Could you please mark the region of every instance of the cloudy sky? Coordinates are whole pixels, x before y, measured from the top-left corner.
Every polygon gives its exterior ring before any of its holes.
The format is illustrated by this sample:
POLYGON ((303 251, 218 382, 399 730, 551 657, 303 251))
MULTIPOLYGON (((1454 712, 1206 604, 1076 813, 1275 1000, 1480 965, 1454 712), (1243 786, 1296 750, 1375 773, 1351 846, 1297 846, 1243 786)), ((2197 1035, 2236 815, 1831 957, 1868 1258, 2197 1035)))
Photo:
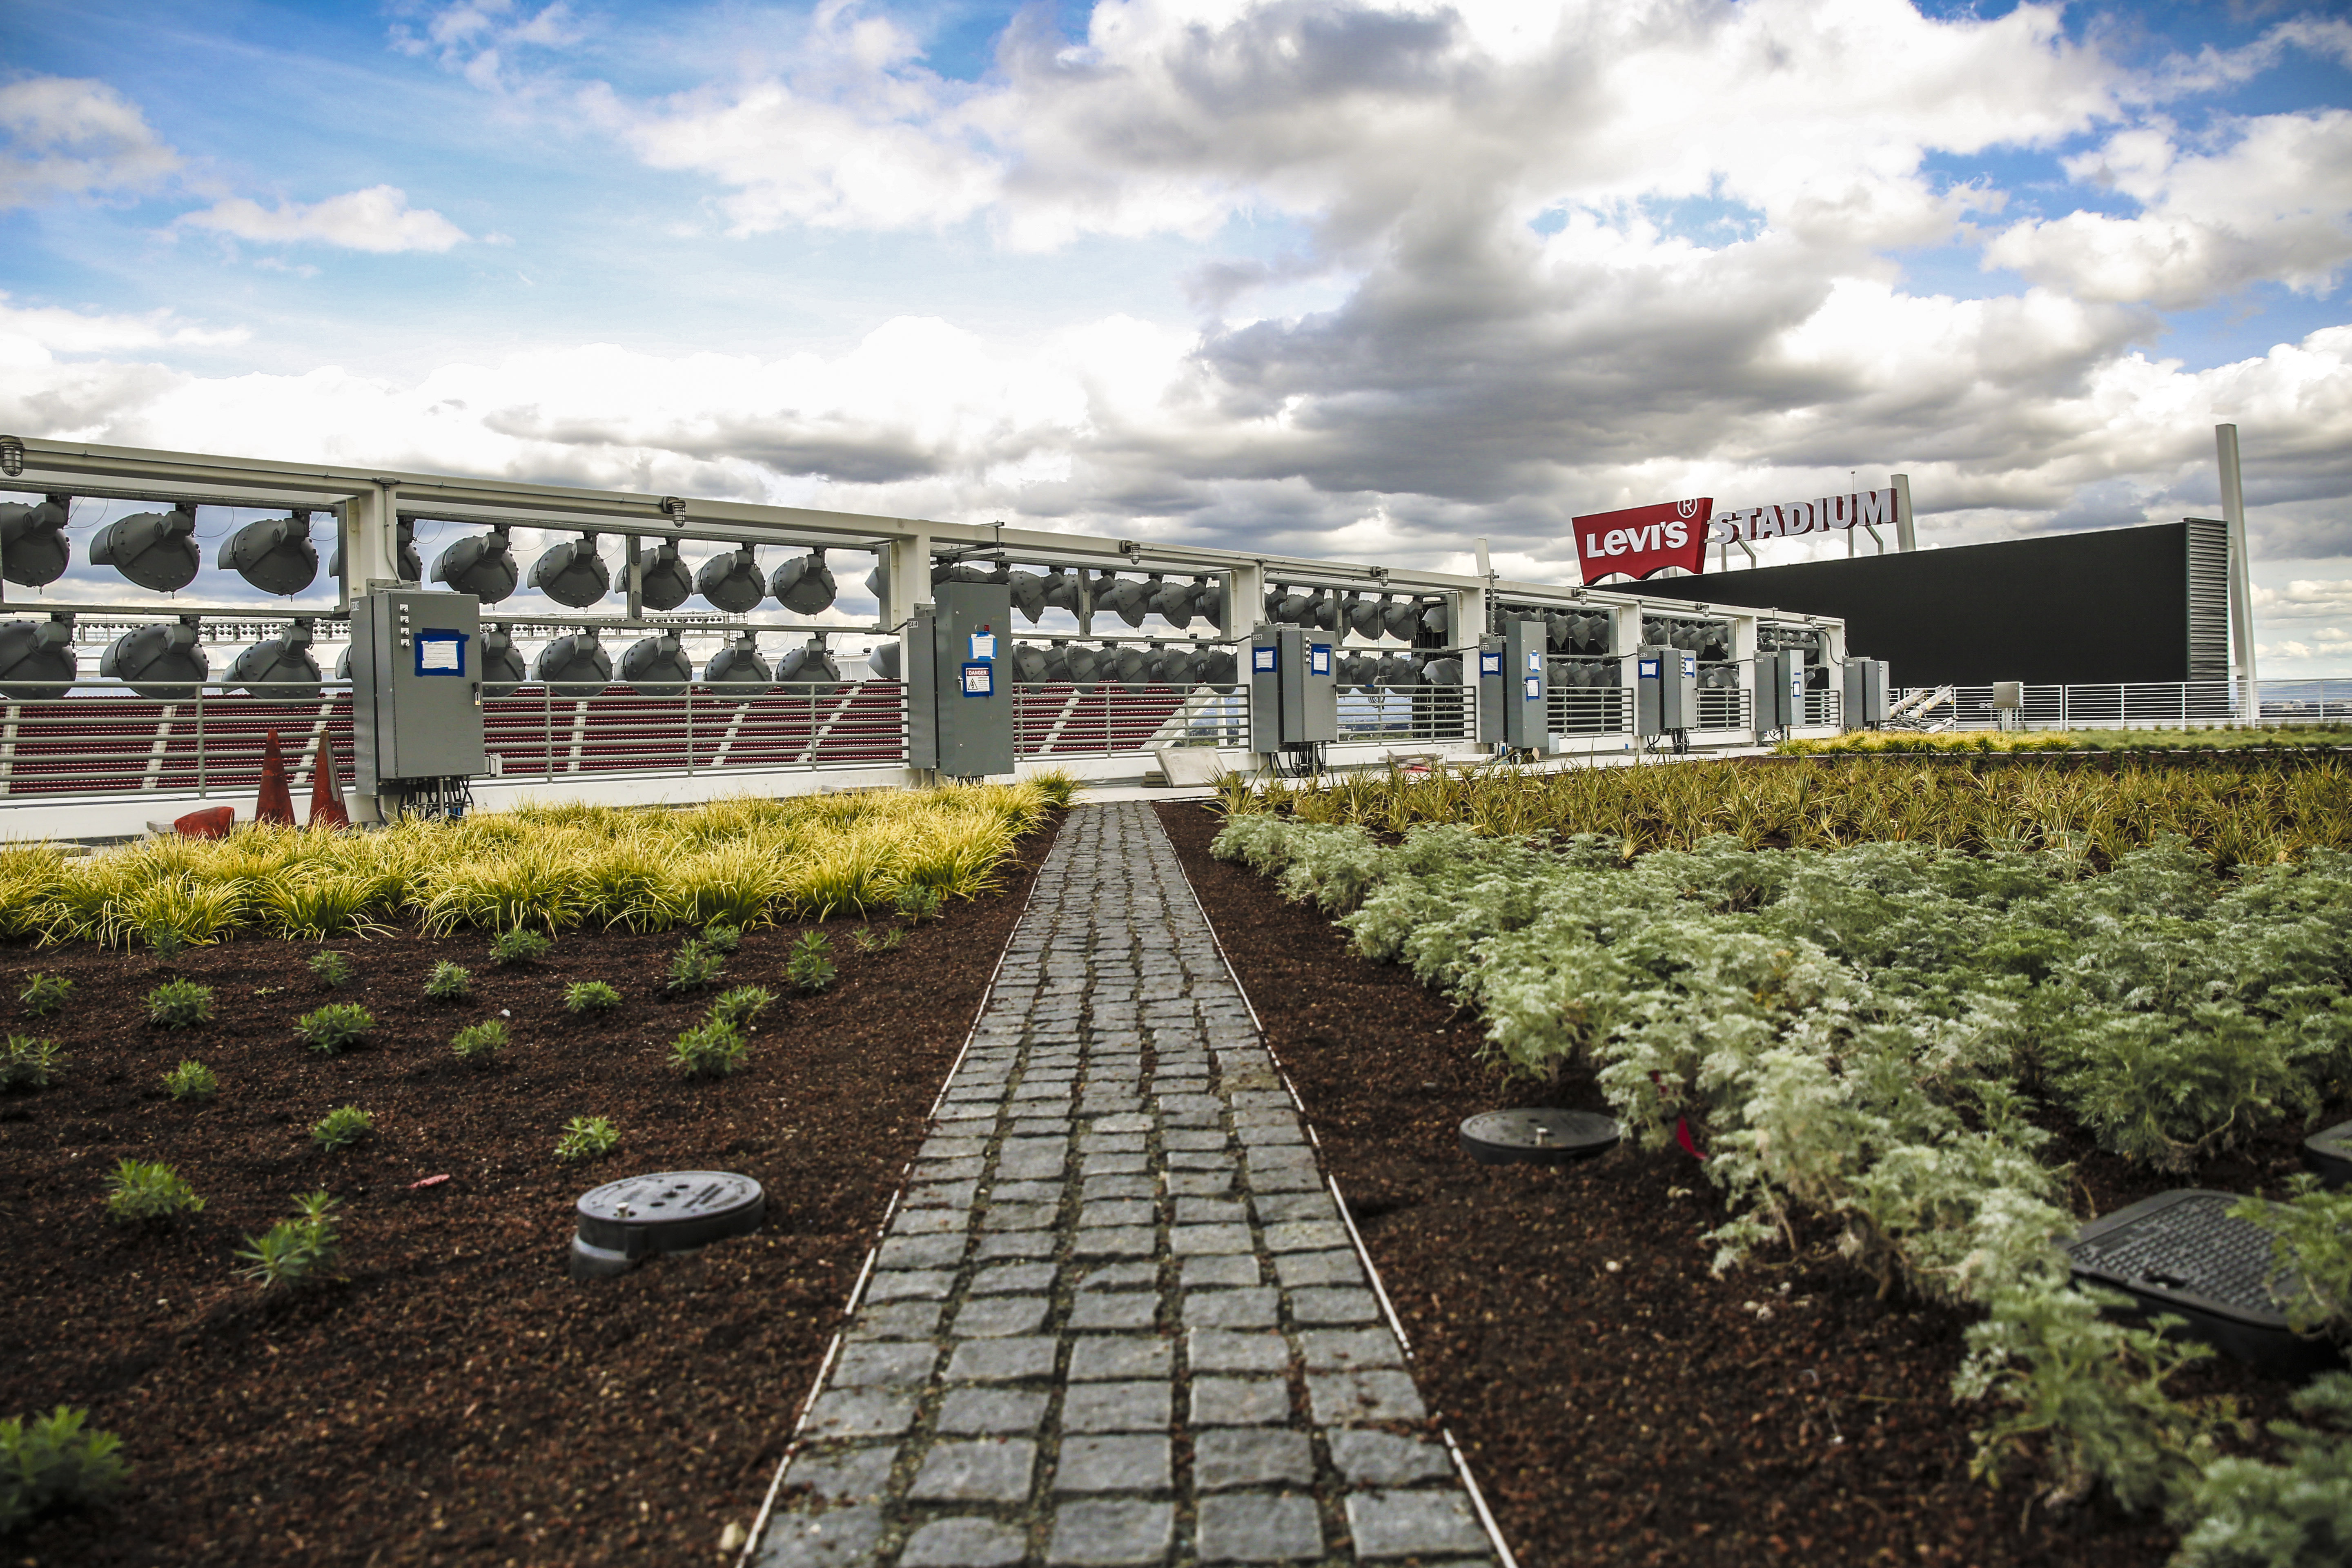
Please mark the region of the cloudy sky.
POLYGON ((674 4, 513 0, 354 5, 10 0, 0 19, 0 430, 103 442, 453 470, 1465 568, 1481 533, 1505 571, 1572 582, 1571 515, 1692 494, 1753 505, 1912 477, 1926 545, 2215 513, 2212 424, 2234 419, 2245 449, 2265 674, 2352 673, 2352 22, 2298 4, 1906 5, 1901 0, 1084 0, 674 4))

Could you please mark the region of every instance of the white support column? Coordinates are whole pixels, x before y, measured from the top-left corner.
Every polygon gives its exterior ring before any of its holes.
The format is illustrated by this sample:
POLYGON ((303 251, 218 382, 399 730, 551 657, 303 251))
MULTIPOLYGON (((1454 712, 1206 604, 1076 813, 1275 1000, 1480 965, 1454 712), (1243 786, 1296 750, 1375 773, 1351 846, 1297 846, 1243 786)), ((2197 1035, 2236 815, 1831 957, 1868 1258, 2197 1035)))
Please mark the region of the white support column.
POLYGON ((1754 743, 1761 730, 1758 722, 1759 704, 1758 655, 1759 618, 1753 615, 1734 615, 1731 618, 1733 639, 1731 656, 1736 664, 1741 689, 1745 692, 1750 743, 1754 743))
POLYGON ((1460 710, 1465 721, 1465 742, 1475 743, 1479 732, 1475 710, 1479 685, 1477 648, 1488 625, 1488 590, 1483 587, 1448 592, 1447 596, 1450 621, 1449 644, 1466 650, 1459 655, 1460 710))
POLYGON ((2233 423, 2216 425, 2221 496, 2228 536, 2231 632, 2242 722, 2259 723, 2260 715, 2251 601, 2250 567, 2237 426, 2233 423))
POLYGON ((1265 573, 1261 563, 1253 562, 1245 564, 1236 564, 1225 573, 1223 636, 1245 638, 1254 627, 1265 618, 1263 602, 1265 590, 1265 573))
MULTIPOLYGON (((1230 717, 1231 728, 1221 728, 1218 738, 1219 746, 1246 748, 1250 741, 1251 722, 1248 708, 1252 688, 1247 639, 1255 627, 1264 620, 1265 572, 1261 561, 1233 564, 1223 574, 1223 636, 1244 640, 1233 646, 1239 695, 1221 710, 1230 717)), ((1266 767, 1269 762, 1261 754, 1254 754, 1251 766, 1266 767)))
POLYGON ((341 510, 346 579, 352 598, 362 596, 372 585, 394 586, 399 583, 397 529, 398 486, 380 481, 374 488, 356 493, 341 510))
POLYGON ((1848 658, 1845 626, 1842 621, 1823 626, 1825 653, 1829 672, 1829 690, 1840 696, 1841 729, 1859 728, 1843 713, 1844 670, 1848 658))
POLYGON ((1896 498, 1896 515, 1895 521, 1898 551, 1906 553, 1916 550, 1916 530, 1909 478, 1906 474, 1895 474, 1891 477, 1896 498))
POLYGON ((1612 628, 1609 652, 1618 659, 1619 682, 1625 694, 1622 697, 1624 733, 1632 734, 1637 722, 1638 661, 1634 657, 1642 645, 1642 606, 1637 604, 1615 605, 1611 611, 1612 628))
POLYGON ((921 532, 890 541, 887 547, 886 591, 880 616, 885 628, 899 628, 913 616, 917 605, 932 603, 930 535, 921 532))

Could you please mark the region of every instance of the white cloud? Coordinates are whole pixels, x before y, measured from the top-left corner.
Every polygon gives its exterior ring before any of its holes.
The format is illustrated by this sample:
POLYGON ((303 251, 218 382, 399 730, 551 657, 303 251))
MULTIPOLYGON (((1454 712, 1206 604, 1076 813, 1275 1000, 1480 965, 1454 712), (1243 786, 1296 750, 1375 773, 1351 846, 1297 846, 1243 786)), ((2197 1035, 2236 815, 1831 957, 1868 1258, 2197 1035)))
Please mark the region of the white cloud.
MULTIPOLYGON (((2316 279, 2332 268, 2341 111, 2281 112, 2193 140, 2147 110, 2197 70, 2244 79, 2251 56, 2136 72, 2065 37, 2053 6, 2021 5, 1995 21, 1926 19, 1898 0, 1370 5, 1344 0, 1102 0, 1076 46, 1018 22, 980 85, 924 70, 914 36, 842 0, 827 0, 777 69, 646 104, 598 89, 570 96, 652 164, 698 174, 737 231, 988 225, 1006 247, 1048 247, 1083 235, 1217 234, 1233 216, 1281 218, 1286 257, 1204 266, 1199 294, 1218 313, 1189 327, 1113 315, 1023 336, 989 335, 940 310, 880 321, 850 347, 820 354, 668 354, 572 342, 394 379, 324 367, 305 375, 189 376, 137 361, 170 355, 133 342, 57 350, 0 387, 0 424, 151 445, 350 461, 1211 542, 1264 550, 1460 566, 1474 534, 1520 571, 1571 575, 1562 524, 1573 513, 1687 493, 1752 502, 1817 495, 1909 472, 1929 544, 2212 512, 2212 423, 2234 418, 2245 439, 2258 562, 2352 554, 2352 326, 2325 328, 2240 362, 2199 371, 2144 353, 2149 289, 2212 289, 2253 269, 2316 279), (2218 250, 2178 266, 2118 246, 2109 259, 1984 299, 1910 290, 1889 252, 1963 237, 2009 195, 1936 172, 1991 146, 2083 146, 2075 177, 2106 179, 2150 221, 2205 224, 2218 250)), ((546 12, 478 6, 437 11, 415 37, 461 68, 546 12)), ((288 238, 326 209, 221 204, 267 237, 288 238)), ((2281 635, 2312 649, 2340 639, 2283 600, 2281 635)), ((498 90, 549 106, 507 58, 498 90)), ((2061 255, 2050 223, 2009 231, 2061 255)))
POLYGON ((564 0, 556 0, 535 10, 504 0, 457 0, 453 3, 398 5, 394 9, 408 14, 390 29, 394 47, 407 54, 432 56, 444 65, 462 73, 470 83, 487 90, 502 90, 514 84, 514 57, 528 48, 554 49, 577 41, 585 30, 564 0))
POLYGON ((170 347, 221 347, 246 342, 251 334, 244 328, 209 329, 178 321, 171 311, 163 309, 142 315, 100 315, 56 308, 26 308, 11 305, 8 293, 0 290, 0 360, 18 365, 44 363, 59 353, 80 354, 170 347))
POLYGON ((2151 303, 2164 309, 2191 308, 2258 281, 2273 281, 2312 294, 2329 290, 2352 256, 2352 111, 2330 110, 2234 120, 2204 139, 2212 151, 2190 151, 2170 127, 2160 122, 2116 134, 2100 150, 2067 161, 2074 180, 2117 191, 2139 204, 2142 215, 2127 218, 2081 210, 2050 221, 2025 221, 2002 231, 1984 250, 1986 266, 2006 267, 2086 299, 2151 303))
POLYGON ((7 139, 0 153, 0 210, 37 204, 58 197, 135 192, 152 188, 182 167, 182 158, 148 126, 139 108, 102 81, 34 76, 0 86, 0 130, 7 139))
POLYGON ((446 251, 469 237, 436 210, 407 207, 405 192, 389 185, 378 185, 308 204, 285 200, 271 208, 246 197, 226 198, 204 210, 182 216, 177 223, 259 243, 321 243, 368 252, 446 251))
POLYGON ((2093 51, 2065 40, 2056 6, 2027 5, 1993 22, 1927 20, 1899 0, 1756 0, 1660 7, 1595 2, 1541 7, 1402 0, 1387 5, 1291 0, 1100 0, 1083 43, 1068 47, 1034 16, 1016 20, 1000 46, 1001 78, 980 87, 945 81, 918 65, 916 39, 846 0, 826 0, 779 73, 640 106, 597 92, 590 100, 656 166, 702 172, 730 192, 724 204, 740 232, 798 224, 919 227, 987 212, 1011 245, 1045 248, 1086 233, 1207 235, 1234 212, 1281 211, 1318 223, 1331 244, 1365 242, 1416 210, 1444 207, 1466 195, 1533 212, 1565 204, 1604 208, 1640 197, 1724 197, 1757 205, 1774 220, 1845 247, 1930 242, 1947 233, 1963 207, 1919 173, 1927 152, 2050 142, 2116 112, 2122 78, 2093 51))

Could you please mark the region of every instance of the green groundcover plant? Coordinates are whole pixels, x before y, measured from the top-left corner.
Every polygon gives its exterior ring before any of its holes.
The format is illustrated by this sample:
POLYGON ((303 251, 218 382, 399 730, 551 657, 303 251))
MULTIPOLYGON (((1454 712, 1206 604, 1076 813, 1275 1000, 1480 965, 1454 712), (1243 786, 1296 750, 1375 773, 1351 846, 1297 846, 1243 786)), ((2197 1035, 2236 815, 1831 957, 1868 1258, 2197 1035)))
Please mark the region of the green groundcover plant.
POLYGON ((555 1146, 556 1158, 566 1163, 578 1163, 600 1158, 618 1146, 621 1137, 613 1123, 605 1118, 575 1116, 567 1122, 555 1146))
POLYGON ((249 1237, 236 1255, 245 1266, 238 1272, 268 1290, 291 1289, 325 1282, 341 1256, 341 1240, 333 1213, 340 1202, 324 1190, 294 1197, 297 1217, 278 1222, 260 1237, 249 1237))
POLYGON ((568 1010, 576 1014, 592 1014, 608 1011, 620 1004, 621 997, 617 990, 606 983, 595 981, 585 981, 570 984, 565 994, 565 1005, 568 1010))
POLYGON ((1989 1480, 2032 1460, 2059 1500, 2105 1486, 2127 1507, 2166 1505, 2190 1525, 2232 1411, 2168 1392, 2174 1372, 2207 1352, 2101 1312, 2101 1300, 2074 1289, 2056 1242, 2077 1225, 2032 1112, 2042 1100, 2061 1106, 2105 1148, 2163 1172, 2183 1172, 2279 1120, 2301 1120, 2352 1082, 2352 857, 2333 848, 2224 874, 2186 841, 2159 836, 2100 874, 2082 852, 1994 848, 1962 855, 1909 841, 1759 853, 1726 836, 1628 858, 1622 837, 1507 837, 1454 824, 1414 826, 1386 846, 1360 827, 1250 812, 1232 816, 1213 847, 1334 915, 1365 957, 1396 962, 1484 1016, 1488 1049, 1517 1073, 1549 1079, 1572 1066, 1590 1069, 1637 1145, 1662 1150, 1685 1118, 1699 1131, 1728 1217, 1709 1237, 1719 1271, 1788 1238, 1800 1210, 1839 1226, 1843 1253, 1885 1293, 1957 1303, 1979 1314, 1954 1393, 1979 1411, 1977 1473, 1989 1480))
POLYGON ((200 1214, 205 1206, 204 1199, 169 1164, 159 1162, 141 1162, 126 1158, 119 1161, 117 1170, 110 1176, 106 1207, 109 1217, 118 1223, 131 1224, 170 1220, 184 1214, 200 1214))
POLYGON ((0 1044, 0 1091, 20 1089, 40 1089, 49 1087, 60 1073, 66 1057, 54 1039, 10 1034, 0 1044))
POLYGON ((100 1501, 120 1489, 130 1468, 119 1453, 120 1442, 112 1434, 86 1427, 87 1412, 59 1405, 50 1415, 0 1418, 0 1536, 11 1533, 47 1512, 100 1501))

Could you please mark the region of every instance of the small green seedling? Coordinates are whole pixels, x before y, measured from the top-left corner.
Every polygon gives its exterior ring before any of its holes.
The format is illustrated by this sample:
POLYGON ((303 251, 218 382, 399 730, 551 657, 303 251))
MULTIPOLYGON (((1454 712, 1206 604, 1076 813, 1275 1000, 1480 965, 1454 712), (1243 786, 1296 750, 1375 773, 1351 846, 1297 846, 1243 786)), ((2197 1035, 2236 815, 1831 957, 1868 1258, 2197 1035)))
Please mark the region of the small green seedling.
POLYGON ((567 1123, 555 1146, 555 1156, 563 1163, 579 1163, 602 1157, 615 1149, 620 1142, 619 1133, 609 1121, 601 1117, 573 1117, 567 1123))
POLYGON ((667 988, 675 994, 707 988, 719 979, 724 968, 724 956, 709 951, 698 940, 688 939, 672 957, 667 988))
POLYGON ((354 1143, 372 1131, 372 1115, 356 1106, 346 1105, 333 1110, 310 1130, 313 1141, 323 1149, 331 1152, 340 1150, 354 1143))
POLYGON ((19 994, 19 1001, 26 1013, 35 1016, 50 1016, 61 1009, 73 987, 73 983, 65 977, 37 972, 30 974, 19 994))
POLYGON ((353 977, 354 970, 348 955, 337 951, 326 950, 314 954, 308 963, 309 970, 320 986, 326 989, 338 988, 349 983, 353 977))
POLYGON ((729 1025, 712 1020, 684 1032, 674 1043, 670 1058, 672 1065, 692 1077, 717 1078, 731 1075, 745 1064, 749 1048, 740 1033, 729 1025))
POLYGON ((430 998, 441 1001, 462 1001, 471 996, 470 972, 465 967, 449 961, 440 961, 431 971, 424 986, 424 994, 430 998))
POLYGON ((774 996, 766 988, 755 985, 744 985, 729 989, 715 999, 708 1016, 710 1022, 725 1025, 739 1031, 746 1031, 760 1013, 772 1002, 774 996))
POLYGON ((510 1043, 505 1023, 492 1019, 472 1025, 459 1030, 452 1039, 452 1048, 459 1062, 475 1067, 488 1067, 494 1064, 499 1053, 510 1043))
POLYGON ((40 1089, 49 1087, 59 1071, 65 1057, 54 1039, 11 1035, 0 1049, 0 1090, 23 1088, 40 1089))
POLYGON ((218 1083, 215 1076, 208 1067, 196 1060, 184 1060, 173 1070, 162 1075, 163 1086, 174 1100, 200 1100, 211 1098, 217 1092, 218 1083))
POLYGON ((798 988, 810 992, 821 991, 832 983, 837 972, 829 953, 829 941, 823 931, 810 931, 803 933, 792 951, 785 966, 787 978, 798 988))
POLYGON ((314 1050, 330 1056, 341 1053, 365 1035, 374 1023, 372 1014, 356 1004, 328 1004, 297 1019, 296 1033, 314 1050))
POLYGON ((566 991, 565 1006, 574 1014, 603 1013, 617 1006, 622 996, 612 985, 602 982, 588 981, 572 984, 566 991))
POLYGON ((111 1433, 84 1429, 87 1411, 59 1405, 51 1415, 0 1418, 0 1536, 48 1512, 96 1503, 119 1490, 130 1468, 119 1454, 120 1440, 111 1433))
POLYGON ((941 890, 934 884, 919 882, 906 885, 895 901, 898 911, 917 922, 938 916, 941 906, 941 890))
POLYGON ((539 931, 520 926, 499 933, 489 951, 494 963, 502 966, 510 966, 537 961, 544 958, 551 950, 553 944, 551 939, 539 931))
POLYGON ((202 1213, 205 1203, 171 1166, 163 1163, 143 1163, 125 1158, 120 1161, 116 1171, 109 1179, 109 1192, 106 1203, 108 1217, 120 1223, 130 1224, 172 1219, 180 1215, 202 1213))
POLYGON ((701 936, 702 944, 709 951, 727 955, 732 955, 738 951, 742 934, 739 927, 724 923, 714 923, 705 928, 701 936))
POLYGON ((903 942, 905 929, 895 925, 878 929, 869 925, 859 926, 853 935, 853 941, 862 952, 892 952, 903 942))
POLYGON ((209 1021, 212 1016, 212 988, 192 981, 175 980, 158 985, 148 995, 148 1005, 151 1021, 164 1027, 191 1027, 209 1021))
POLYGON ((259 1283, 265 1289, 299 1287, 323 1279, 340 1257, 340 1240, 331 1214, 338 1201, 322 1191, 294 1198, 299 1218, 278 1222, 260 1237, 247 1237, 247 1247, 235 1255, 247 1263, 238 1273, 259 1283))

